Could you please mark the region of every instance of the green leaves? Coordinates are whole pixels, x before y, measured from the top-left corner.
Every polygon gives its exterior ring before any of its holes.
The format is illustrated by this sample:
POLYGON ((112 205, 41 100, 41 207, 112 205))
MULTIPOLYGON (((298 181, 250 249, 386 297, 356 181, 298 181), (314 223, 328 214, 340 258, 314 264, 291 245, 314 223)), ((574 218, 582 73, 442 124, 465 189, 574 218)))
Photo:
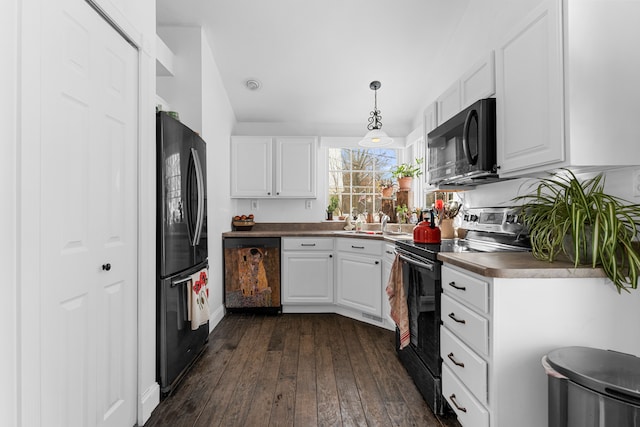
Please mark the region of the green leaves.
POLYGON ((574 259, 575 267, 584 262, 595 267, 600 266, 611 281, 616 285, 618 292, 622 290, 628 291, 628 285, 633 289, 637 288, 640 265, 640 257, 632 241, 639 234, 636 224, 640 219, 640 205, 630 203, 614 196, 604 193, 604 180, 602 174, 580 182, 570 170, 564 169, 551 177, 541 179, 532 193, 514 198, 513 200, 522 202, 522 218, 530 233, 533 255, 538 259, 552 262, 562 254, 574 259))
POLYGON ((391 173, 393 177, 397 178, 410 177, 419 177, 422 173, 422 169, 421 165, 423 162, 423 158, 415 158, 415 165, 413 164, 403 163, 391 169, 391 173))

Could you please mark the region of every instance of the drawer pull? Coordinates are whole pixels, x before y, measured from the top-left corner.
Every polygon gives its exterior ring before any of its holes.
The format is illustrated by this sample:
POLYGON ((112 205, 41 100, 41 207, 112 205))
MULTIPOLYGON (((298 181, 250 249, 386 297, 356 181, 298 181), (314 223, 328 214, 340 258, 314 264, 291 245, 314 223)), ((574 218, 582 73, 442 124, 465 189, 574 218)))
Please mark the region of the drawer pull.
POLYGON ((463 291, 466 291, 466 287, 462 286, 457 286, 455 283, 455 281, 452 281, 447 284, 455 289, 463 291))
POLYGON ((460 367, 464 368, 464 363, 460 362, 455 359, 453 351, 446 356, 454 363, 454 364, 460 367))
POLYGON ((356 246, 352 245, 350 246, 354 249, 365 249, 365 247, 363 246, 356 246))
POLYGON ((302 243, 301 246, 306 247, 314 247, 317 245, 314 243, 308 244, 302 243))
POLYGON ((468 410, 464 407, 461 407, 456 400, 456 398, 455 394, 451 394, 449 398, 457 409, 461 411, 466 413, 467 411, 468 410))
POLYGON ((466 321, 463 319, 458 319, 455 314, 455 313, 451 312, 448 316, 449 317, 453 320, 458 323, 465 324, 466 324, 466 321))
POLYGON ((392 255, 395 253, 392 251, 385 250, 386 253, 390 255, 392 255))

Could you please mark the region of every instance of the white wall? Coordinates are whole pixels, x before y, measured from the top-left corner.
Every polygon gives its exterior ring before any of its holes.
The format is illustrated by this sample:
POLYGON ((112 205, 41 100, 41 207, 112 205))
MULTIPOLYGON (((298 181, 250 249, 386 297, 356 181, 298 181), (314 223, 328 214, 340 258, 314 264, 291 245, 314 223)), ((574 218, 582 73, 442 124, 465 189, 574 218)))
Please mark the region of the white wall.
POLYGON ((202 86, 203 77, 202 72, 202 47, 203 41, 200 27, 158 27, 156 32, 174 54, 174 77, 158 76, 156 80, 156 89, 158 94, 170 104, 173 109, 179 113, 180 121, 185 124, 193 130, 202 134, 202 119, 203 115, 202 106, 203 95, 202 86))
MULTIPOLYGON (((473 190, 462 193, 459 193, 466 207, 480 207, 509 206, 515 204, 511 199, 516 196, 526 194, 534 190, 533 186, 539 181, 535 178, 523 178, 479 186, 473 190)), ((602 171, 576 172, 576 176, 580 179, 586 179, 594 176, 600 172, 604 173, 605 179, 605 192, 626 200, 632 203, 640 203, 640 198, 633 196, 633 172, 640 169, 640 167, 634 168, 626 168, 614 169, 602 171)))
POLYGON ((235 118, 214 57, 205 35, 201 32, 202 49, 202 136, 207 145, 208 230, 209 240, 210 288, 211 330, 219 322, 224 314, 223 298, 224 276, 222 265, 222 255, 221 234, 230 230, 230 221, 235 209, 235 204, 230 198, 230 139, 231 131, 235 123, 235 118))
POLYGON ((17 0, 9 0, 3 3, 3 11, 0 15, 0 52, 3 52, 3 64, 0 76, 0 91, 3 95, 0 99, 0 132, 3 136, 2 153, 0 160, 0 198, 3 202, 0 211, 0 222, 3 226, 0 242, 0 266, 5 282, 0 300, 0 343, 0 410, 3 425, 17 425, 18 401, 17 375, 19 371, 17 353, 18 346, 17 335, 17 244, 16 236, 17 210, 17 187, 16 176, 17 154, 17 108, 18 60, 17 53, 18 5, 17 0))

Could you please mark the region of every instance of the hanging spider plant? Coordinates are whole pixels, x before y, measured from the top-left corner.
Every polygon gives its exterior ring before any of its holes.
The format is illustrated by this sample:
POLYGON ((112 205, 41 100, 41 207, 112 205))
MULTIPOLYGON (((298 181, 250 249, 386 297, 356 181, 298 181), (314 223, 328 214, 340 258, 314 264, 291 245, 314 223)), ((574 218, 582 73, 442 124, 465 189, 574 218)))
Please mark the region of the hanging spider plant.
POLYGON ((640 268, 640 257, 633 242, 639 231, 636 225, 640 219, 640 205, 631 203, 623 199, 604 193, 604 180, 602 174, 580 182, 570 170, 564 170, 548 178, 544 178, 539 181, 534 192, 512 199, 522 202, 522 219, 530 234, 533 255, 538 259, 554 262, 558 256, 563 254, 573 260, 576 267, 581 264, 591 264, 594 268, 600 266, 611 281, 616 285, 618 292, 622 290, 629 291, 628 286, 636 290, 640 268))

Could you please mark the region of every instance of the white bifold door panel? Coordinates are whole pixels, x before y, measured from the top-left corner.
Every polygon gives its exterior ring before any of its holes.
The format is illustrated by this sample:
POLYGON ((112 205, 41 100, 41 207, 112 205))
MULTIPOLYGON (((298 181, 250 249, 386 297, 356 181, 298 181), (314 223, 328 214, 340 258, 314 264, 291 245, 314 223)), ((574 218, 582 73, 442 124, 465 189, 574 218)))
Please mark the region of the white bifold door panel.
POLYGON ((133 426, 136 422, 137 398, 137 204, 138 88, 138 52, 83 0, 42 1, 42 99, 41 164, 33 166, 41 169, 41 202, 40 225, 42 238, 40 260, 42 282, 32 288, 41 290, 40 337, 40 425, 73 427, 100 426, 133 426))

